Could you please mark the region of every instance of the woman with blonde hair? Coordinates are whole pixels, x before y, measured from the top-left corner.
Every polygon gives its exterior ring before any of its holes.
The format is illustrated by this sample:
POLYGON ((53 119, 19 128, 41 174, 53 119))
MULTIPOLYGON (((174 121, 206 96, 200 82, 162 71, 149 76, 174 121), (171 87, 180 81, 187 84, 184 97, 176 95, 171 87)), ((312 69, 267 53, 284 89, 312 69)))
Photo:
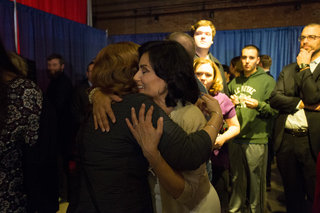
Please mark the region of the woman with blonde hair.
POLYGON ((217 138, 215 144, 219 149, 213 151, 211 156, 212 168, 212 183, 216 190, 219 196, 221 204, 221 208, 222 212, 228 212, 228 203, 229 177, 229 168, 228 147, 224 144, 228 142, 238 135, 240 131, 240 126, 236 114, 234 106, 227 95, 219 92, 222 88, 222 80, 219 69, 215 63, 208 59, 199 58, 194 61, 194 71, 199 80, 205 85, 210 95, 217 99, 220 105, 223 115, 223 117, 228 127, 220 129, 220 134, 217 138))

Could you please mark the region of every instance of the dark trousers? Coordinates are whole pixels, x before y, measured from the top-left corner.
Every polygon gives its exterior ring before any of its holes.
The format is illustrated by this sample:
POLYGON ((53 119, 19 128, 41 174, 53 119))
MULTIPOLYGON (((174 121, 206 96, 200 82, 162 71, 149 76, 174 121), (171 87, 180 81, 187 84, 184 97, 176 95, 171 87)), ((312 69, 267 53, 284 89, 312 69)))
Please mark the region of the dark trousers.
POLYGON ((314 199, 315 188, 316 182, 316 163, 312 157, 308 139, 308 136, 300 137, 293 136, 285 132, 283 137, 282 143, 278 151, 276 156, 278 168, 281 175, 285 194, 287 210, 288 213, 295 213, 297 212, 302 213, 307 212, 311 212, 312 206, 314 199), (307 200, 304 199, 307 195, 307 200))

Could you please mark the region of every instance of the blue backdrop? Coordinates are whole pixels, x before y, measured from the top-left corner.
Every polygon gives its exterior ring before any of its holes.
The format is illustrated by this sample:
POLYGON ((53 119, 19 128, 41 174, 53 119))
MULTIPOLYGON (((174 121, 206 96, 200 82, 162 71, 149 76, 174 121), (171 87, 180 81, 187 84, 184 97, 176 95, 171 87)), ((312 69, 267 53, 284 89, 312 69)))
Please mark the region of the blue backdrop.
MULTIPOLYGON (((79 23, 75 22, 29 7, 17 3, 20 37, 21 55, 36 62, 38 83, 41 88, 45 90, 49 80, 46 76, 46 57, 53 53, 61 54, 66 60, 66 67, 65 71, 75 85, 84 78, 86 66, 108 42, 109 44, 121 41, 130 41, 141 44, 147 41, 156 40, 164 40, 162 39, 170 33, 162 33, 142 34, 111 36, 107 39, 105 32, 79 23)), ((296 27, 286 27, 257 29, 237 30, 217 31, 214 43, 209 50, 213 55, 219 59, 221 63, 229 65, 230 60, 235 56, 239 56, 243 47, 249 44, 253 44, 259 47, 262 54, 270 55, 273 61, 271 68, 271 73, 276 79, 284 66, 295 61, 296 56, 299 51, 299 43, 297 39, 304 26, 298 26, 296 27)), ((13 2, 6 0, 0 0, 0 35, 8 51, 14 51, 13 2)))
MULTIPOLYGON (((214 40, 214 44, 210 47, 210 52, 223 64, 229 65, 232 58, 241 54, 241 49, 246 45, 253 44, 260 48, 260 53, 268 55, 273 59, 273 63, 270 69, 272 74, 276 79, 285 65, 296 61, 296 56, 298 53, 300 44, 297 40, 301 33, 303 26, 299 26, 297 27, 286 27, 272 28, 256 29, 236 30, 218 31, 214 40)), ((113 36, 109 36, 108 41, 109 43, 113 43, 123 41, 130 41, 141 44, 147 41, 156 40, 162 40, 170 33, 156 33, 152 34, 123 35, 113 36)))
MULTIPOLYGON (((97 54, 101 49, 107 45, 107 41, 106 32, 66 19, 23 5, 17 3, 19 31, 21 56, 35 61, 37 70, 37 83, 44 91, 49 83, 49 80, 46 75, 46 57, 53 53, 61 54, 66 59, 65 72, 70 78, 75 86, 84 79, 86 68, 89 63, 97 54)), ((1 37, 8 51, 14 51, 13 11, 13 2, 6 0, 0 0, 0 17, 2 19, 0 27, 1 37)))

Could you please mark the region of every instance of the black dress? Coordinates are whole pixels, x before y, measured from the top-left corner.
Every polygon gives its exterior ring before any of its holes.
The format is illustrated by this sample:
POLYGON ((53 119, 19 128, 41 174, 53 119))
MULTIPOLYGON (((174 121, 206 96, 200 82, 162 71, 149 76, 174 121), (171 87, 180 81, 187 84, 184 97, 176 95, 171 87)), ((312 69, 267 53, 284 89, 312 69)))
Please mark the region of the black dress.
POLYGON ((94 130, 93 116, 91 115, 79 131, 78 156, 76 163, 76 172, 75 185, 68 209, 68 212, 97 212, 93 203, 95 202, 101 212, 126 212, 130 213, 135 212, 152 212, 152 206, 149 185, 147 180, 148 168, 148 163, 144 156, 140 147, 132 135, 125 122, 125 118, 131 118, 131 107, 135 107, 137 114, 142 103, 146 103, 146 110, 152 105, 155 107, 153 115, 153 123, 156 127, 157 120, 161 115, 164 119, 164 132, 159 145, 159 149, 162 155, 169 165, 177 169, 184 170, 190 170, 195 169, 208 160, 211 152, 211 141, 209 135, 204 131, 198 132, 189 136, 175 123, 167 116, 163 110, 148 97, 142 94, 131 94, 123 97, 123 101, 112 105, 113 110, 117 120, 114 125, 109 121, 111 125, 109 133, 104 133, 100 130, 94 130))

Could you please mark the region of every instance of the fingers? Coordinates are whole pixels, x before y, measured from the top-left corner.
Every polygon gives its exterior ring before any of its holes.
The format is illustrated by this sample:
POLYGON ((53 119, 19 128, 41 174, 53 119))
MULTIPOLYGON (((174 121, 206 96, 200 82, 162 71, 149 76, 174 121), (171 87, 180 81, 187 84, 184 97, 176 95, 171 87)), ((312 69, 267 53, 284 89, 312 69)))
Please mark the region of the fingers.
POLYGON ((131 116, 132 122, 135 126, 138 122, 139 124, 139 122, 136 116, 135 108, 132 107, 131 110, 131 116))
POLYGON ((212 99, 216 100, 210 95, 203 93, 202 92, 201 97, 204 101, 210 100, 214 100, 212 99))
POLYGON ((145 118, 145 104, 143 103, 140 108, 139 113, 139 122, 142 124, 144 124, 145 118))
POLYGON ((104 108, 105 112, 103 114, 102 112, 101 118, 103 123, 107 125, 104 127, 109 127, 108 119, 107 118, 106 114, 108 115, 112 122, 113 123, 117 122, 116 121, 116 120, 115 116, 111 107, 111 105, 105 105, 104 108))
POLYGON ((96 131, 98 128, 98 124, 96 116, 94 114, 93 118, 94 116, 94 125, 96 131))
POLYGON ((99 110, 98 110, 96 115, 97 121, 99 125, 99 126, 103 132, 107 131, 108 133, 110 129, 109 126, 109 124, 105 110, 103 108, 99 108, 99 110))
POLYGON ((118 96, 114 94, 110 94, 109 96, 112 100, 113 101, 117 102, 121 102, 122 100, 123 99, 118 96))
POLYGON ((152 126, 152 116, 154 108, 152 105, 147 112, 145 122, 147 122, 145 123, 149 125, 150 123, 152 126))
POLYGON ((157 122, 157 127, 156 131, 157 133, 162 135, 163 131, 163 117, 160 117, 157 122))
POLYGON ((141 147, 141 144, 142 146, 141 141, 139 137, 139 135, 135 128, 133 126, 128 118, 125 118, 125 120, 129 129, 136 140, 141 147))

